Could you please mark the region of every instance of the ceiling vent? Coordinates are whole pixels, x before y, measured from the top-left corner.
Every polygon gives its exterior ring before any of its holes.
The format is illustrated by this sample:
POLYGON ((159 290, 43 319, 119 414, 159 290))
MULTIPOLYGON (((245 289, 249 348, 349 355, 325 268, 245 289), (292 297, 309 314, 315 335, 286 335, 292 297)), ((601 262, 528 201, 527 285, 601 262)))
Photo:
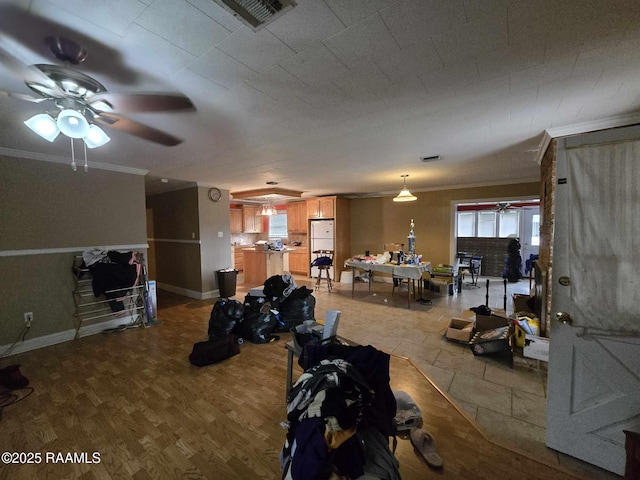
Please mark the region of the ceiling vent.
POLYGON ((249 26, 255 31, 259 30, 263 27, 281 16, 287 11, 296 6, 295 0, 213 0, 218 4, 231 12, 237 18, 249 26))

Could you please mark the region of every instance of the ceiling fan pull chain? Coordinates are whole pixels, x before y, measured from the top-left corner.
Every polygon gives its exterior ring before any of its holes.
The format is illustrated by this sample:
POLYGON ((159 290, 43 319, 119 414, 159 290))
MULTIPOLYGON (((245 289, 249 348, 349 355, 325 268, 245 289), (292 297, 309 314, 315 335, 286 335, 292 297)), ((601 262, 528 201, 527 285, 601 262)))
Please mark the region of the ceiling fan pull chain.
POLYGON ((87 172, 88 172, 87 154, 87 151, 86 144, 83 140, 84 152, 84 161, 85 159, 84 166, 84 171, 87 172))
POLYGON ((70 137, 71 145, 72 161, 71 166, 74 172, 75 171, 77 170, 77 166, 76 165, 74 151, 73 138, 70 137))

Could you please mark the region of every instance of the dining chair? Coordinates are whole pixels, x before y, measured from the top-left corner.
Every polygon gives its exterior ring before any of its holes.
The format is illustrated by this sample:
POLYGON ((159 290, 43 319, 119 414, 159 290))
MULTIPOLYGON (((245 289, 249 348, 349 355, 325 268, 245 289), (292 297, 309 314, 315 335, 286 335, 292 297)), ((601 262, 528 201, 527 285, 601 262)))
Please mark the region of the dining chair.
POLYGON ((466 284, 472 288, 479 288, 477 284, 478 278, 480 274, 481 270, 481 265, 483 256, 472 256, 469 260, 469 265, 467 269, 462 270, 462 275, 471 275, 471 281, 466 284))

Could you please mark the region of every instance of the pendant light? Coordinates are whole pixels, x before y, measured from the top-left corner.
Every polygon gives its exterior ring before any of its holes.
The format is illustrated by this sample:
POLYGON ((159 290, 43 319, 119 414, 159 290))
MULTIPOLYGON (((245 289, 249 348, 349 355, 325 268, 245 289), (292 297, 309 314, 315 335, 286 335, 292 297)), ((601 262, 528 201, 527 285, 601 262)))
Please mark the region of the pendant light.
POLYGON ((397 196, 393 198, 393 202, 403 202, 414 201, 418 198, 411 194, 406 185, 406 179, 409 175, 408 174, 400 175, 404 180, 403 188, 397 196))
POLYGON ((271 200, 268 196, 267 199, 267 203, 262 204, 260 209, 259 211, 259 215, 267 216, 276 215, 278 214, 277 210, 273 204, 272 204, 271 200))

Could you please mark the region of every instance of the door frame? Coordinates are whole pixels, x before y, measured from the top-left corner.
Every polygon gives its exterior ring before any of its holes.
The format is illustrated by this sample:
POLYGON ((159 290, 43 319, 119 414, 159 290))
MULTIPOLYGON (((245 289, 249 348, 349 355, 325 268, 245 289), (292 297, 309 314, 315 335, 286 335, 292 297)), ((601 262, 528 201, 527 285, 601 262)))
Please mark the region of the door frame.
MULTIPOLYGON (((451 200, 450 209, 450 214, 452 229, 450 233, 450 237, 449 246, 450 244, 449 261, 449 265, 455 265, 457 250, 457 208, 459 204, 478 203, 495 203, 511 201, 524 202, 537 201, 541 202, 542 200, 539 194, 537 195, 516 196, 500 197, 494 197, 451 200)), ((520 221, 520 228, 522 228, 522 218, 520 221)), ((523 260, 523 269, 524 267, 524 258, 523 260)))

